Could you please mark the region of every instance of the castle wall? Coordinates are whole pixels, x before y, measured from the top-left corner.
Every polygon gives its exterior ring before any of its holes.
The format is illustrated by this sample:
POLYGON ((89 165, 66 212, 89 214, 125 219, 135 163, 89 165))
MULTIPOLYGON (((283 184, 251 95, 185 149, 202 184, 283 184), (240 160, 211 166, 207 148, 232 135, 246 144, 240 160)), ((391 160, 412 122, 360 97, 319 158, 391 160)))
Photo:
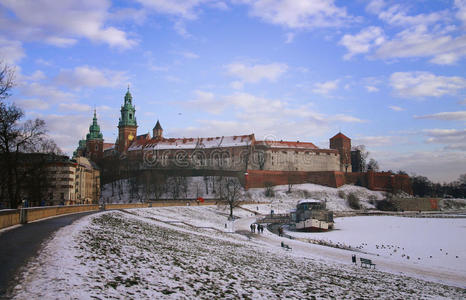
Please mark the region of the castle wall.
MULTIPOLYGON (((265 151, 265 162, 262 169, 272 171, 302 171, 306 172, 315 171, 340 171, 340 158, 337 151, 329 150, 313 150, 279 149, 269 149, 265 151)), ((256 165, 254 169, 260 169, 256 165)))
POLYGON ((290 183, 294 184, 305 183, 312 183, 336 188, 346 184, 357 184, 368 188, 374 190, 391 192, 402 191, 412 195, 412 188, 410 179, 408 175, 399 175, 383 172, 378 173, 374 172, 360 173, 347 173, 336 171, 315 171, 311 172, 295 171, 280 171, 258 170, 248 170, 248 174, 246 177, 246 188, 260 188, 272 185, 285 185, 290 183))

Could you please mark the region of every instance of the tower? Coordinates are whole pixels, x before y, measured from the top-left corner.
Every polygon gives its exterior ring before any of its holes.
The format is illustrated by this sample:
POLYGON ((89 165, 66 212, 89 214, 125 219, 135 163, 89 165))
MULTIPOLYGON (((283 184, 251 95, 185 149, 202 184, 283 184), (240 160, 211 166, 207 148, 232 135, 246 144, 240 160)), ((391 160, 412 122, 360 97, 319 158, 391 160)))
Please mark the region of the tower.
POLYGON ((119 121, 118 127, 119 131, 118 140, 118 151, 121 153, 125 153, 132 142, 135 138, 137 134, 137 124, 135 114, 135 108, 132 104, 132 96, 130 92, 129 86, 124 98, 124 104, 121 108, 121 115, 119 121))
POLYGON ((348 172, 348 170, 351 171, 351 139, 346 136, 340 132, 334 136, 330 139, 330 149, 335 149, 339 151, 340 157, 340 170, 344 172, 348 172))
POLYGON ((160 139, 164 138, 163 137, 163 130, 161 126, 159 121, 158 120, 154 128, 153 129, 153 138, 160 139))
MULTIPOLYGON (((98 124, 96 114, 96 110, 94 110, 94 114, 93 121, 89 128, 89 132, 86 137, 86 156, 92 160, 95 161, 102 159, 103 155, 103 136, 100 131, 100 127, 98 124)), ((82 141, 80 141, 80 148, 82 145, 82 141)))

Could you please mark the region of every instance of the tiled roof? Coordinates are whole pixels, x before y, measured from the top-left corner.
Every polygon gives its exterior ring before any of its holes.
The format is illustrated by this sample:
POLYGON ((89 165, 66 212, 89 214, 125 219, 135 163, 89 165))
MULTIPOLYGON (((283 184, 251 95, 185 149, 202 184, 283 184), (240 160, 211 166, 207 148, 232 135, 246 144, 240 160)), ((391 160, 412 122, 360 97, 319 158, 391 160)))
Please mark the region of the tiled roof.
POLYGON ((337 138, 349 140, 351 139, 349 138, 340 132, 331 138, 330 137, 331 141, 333 139, 337 139, 337 138))
POLYGON ((263 145, 272 148, 279 148, 300 149, 320 149, 312 143, 308 142, 303 142, 295 141, 297 142, 291 141, 257 141, 256 144, 261 145, 263 145))
POLYGON ((103 143, 103 149, 104 151, 109 149, 114 148, 115 144, 113 143, 103 143))

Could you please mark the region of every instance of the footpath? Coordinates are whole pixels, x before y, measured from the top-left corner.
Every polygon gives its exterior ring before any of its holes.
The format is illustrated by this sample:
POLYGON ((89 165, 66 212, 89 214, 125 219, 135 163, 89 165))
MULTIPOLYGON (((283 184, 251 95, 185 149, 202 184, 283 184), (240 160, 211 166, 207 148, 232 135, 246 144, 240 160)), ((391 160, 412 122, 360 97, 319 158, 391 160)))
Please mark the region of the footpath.
POLYGON ((98 212, 98 211, 87 212, 67 215, 39 221, 22 225, 15 228, 0 231, 0 299, 5 299, 7 295, 8 290, 14 286, 16 278, 21 268, 25 266, 29 260, 37 255, 43 243, 49 239, 54 232, 63 227, 69 225, 81 217, 98 212))

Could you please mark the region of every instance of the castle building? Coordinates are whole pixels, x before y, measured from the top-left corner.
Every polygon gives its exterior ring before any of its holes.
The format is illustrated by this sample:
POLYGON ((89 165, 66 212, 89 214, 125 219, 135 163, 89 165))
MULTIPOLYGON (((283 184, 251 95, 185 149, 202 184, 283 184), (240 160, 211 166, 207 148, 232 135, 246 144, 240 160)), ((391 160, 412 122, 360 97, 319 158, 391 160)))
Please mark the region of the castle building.
MULTIPOLYGON (((216 171, 235 172, 239 174, 245 174, 247 183, 248 178, 254 178, 263 185, 271 181, 282 185, 293 173, 296 183, 305 182, 312 182, 334 186, 339 186, 346 183, 365 182, 376 182, 371 178, 363 178, 363 173, 352 173, 352 162, 351 139, 340 132, 329 139, 329 149, 322 149, 309 142, 291 141, 257 141, 254 134, 244 135, 199 138, 164 138, 162 127, 158 119, 152 131, 152 137, 149 132, 138 136, 137 131, 136 109, 133 103, 133 98, 128 87, 120 113, 118 125, 118 137, 115 143, 104 143, 95 112, 86 140, 80 140, 74 156, 84 156, 96 162, 111 157, 120 159, 125 157, 131 161, 131 166, 143 170, 148 168, 161 169, 182 169, 193 172, 184 174, 200 174, 193 171, 204 170, 206 175, 216 171)), ((387 186, 395 184, 388 180, 391 175, 381 175, 378 180, 387 186)))

